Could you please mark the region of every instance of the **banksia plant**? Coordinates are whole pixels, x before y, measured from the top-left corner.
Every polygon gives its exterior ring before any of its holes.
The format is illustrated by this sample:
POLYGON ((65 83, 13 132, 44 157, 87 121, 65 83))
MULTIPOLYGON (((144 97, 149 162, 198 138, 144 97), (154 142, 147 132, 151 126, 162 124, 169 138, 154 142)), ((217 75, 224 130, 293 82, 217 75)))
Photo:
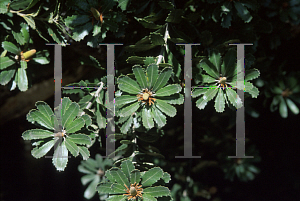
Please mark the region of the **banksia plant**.
POLYGON ((176 114, 176 108, 170 104, 183 104, 183 96, 179 93, 182 87, 178 84, 173 84, 167 85, 169 79, 172 73, 172 68, 167 67, 159 72, 157 64, 150 64, 146 70, 146 75, 143 68, 139 65, 132 66, 133 71, 136 81, 127 76, 121 76, 118 80, 118 86, 122 93, 122 95, 116 98, 115 104, 118 108, 117 115, 121 117, 119 121, 125 122, 121 128, 121 132, 126 133, 129 129, 135 118, 135 121, 141 121, 143 126, 147 129, 151 129, 155 126, 159 128, 163 127, 166 123, 166 118, 165 114, 173 118, 176 114))
POLYGON ((121 164, 120 168, 115 167, 105 172, 105 176, 108 181, 100 183, 97 189, 100 195, 105 194, 109 194, 109 197, 105 200, 117 200, 121 201, 138 200, 157 200, 157 198, 165 197, 169 197, 168 201, 173 199, 171 197, 170 190, 166 187, 161 185, 170 181, 170 174, 163 172, 162 168, 156 167, 152 168, 145 172, 141 172, 134 167, 133 163, 129 160, 124 160, 121 164))

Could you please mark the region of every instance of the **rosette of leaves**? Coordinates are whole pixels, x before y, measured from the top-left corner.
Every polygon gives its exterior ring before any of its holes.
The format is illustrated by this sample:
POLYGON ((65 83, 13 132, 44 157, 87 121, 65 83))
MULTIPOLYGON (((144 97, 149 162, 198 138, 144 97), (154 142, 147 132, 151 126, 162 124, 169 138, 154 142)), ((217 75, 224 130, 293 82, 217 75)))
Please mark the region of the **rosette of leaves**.
MULTIPOLYGON (((221 168, 222 168, 225 174, 225 179, 229 179, 231 181, 235 180, 235 176, 241 181, 245 182, 250 181, 255 179, 256 175, 260 173, 260 169, 253 164, 261 161, 261 157, 260 157, 258 152, 255 148, 255 146, 249 146, 248 150, 247 150, 245 155, 248 156, 255 156, 252 158, 228 158, 225 153, 218 156, 222 162, 221 168)), ((233 153, 235 152, 230 152, 233 153)))
POLYGON ((10 85, 10 90, 14 90, 18 85, 19 91, 26 91, 28 88, 27 64, 28 63, 48 64, 50 60, 46 57, 50 54, 46 51, 40 51, 38 52, 34 49, 28 49, 29 43, 33 43, 30 39, 28 28, 27 24, 21 24, 21 29, 18 31, 12 31, 14 37, 16 41, 19 45, 17 45, 16 46, 15 42, 5 41, 2 42, 2 48, 4 49, 0 57, 0 85, 7 85, 10 81, 11 87, 10 85), (19 44, 23 47, 20 48, 19 44))
POLYGON ((54 146, 54 153, 52 161, 57 170, 62 171, 64 170, 67 164, 68 160, 68 151, 75 157, 81 154, 84 160, 88 158, 90 154, 86 146, 91 144, 91 138, 86 134, 76 132, 79 131, 83 128, 85 124, 88 126, 91 124, 91 120, 89 116, 85 115, 79 116, 80 112, 80 108, 78 104, 73 102, 68 98, 63 98, 61 105, 61 122, 62 130, 58 132, 54 129, 59 126, 58 120, 52 110, 47 103, 40 101, 36 102, 37 109, 31 110, 27 115, 27 120, 32 123, 36 123, 42 127, 42 129, 33 129, 23 132, 22 137, 25 140, 32 140, 32 145, 36 147, 31 151, 32 156, 36 158, 40 158, 47 154, 51 149, 54 146))
POLYGON ((219 3, 219 6, 216 6, 214 10, 210 12, 212 12, 212 19, 216 22, 221 21, 221 26, 225 28, 229 28, 231 26, 231 22, 232 20, 236 15, 242 19, 245 23, 249 23, 252 19, 253 18, 251 14, 248 9, 250 9, 254 11, 257 11, 258 7, 258 5, 256 1, 241 0, 209 0, 206 2, 216 4, 214 3, 219 3))
MULTIPOLYGON (((241 73, 244 69, 244 66, 237 68, 236 57, 237 52, 233 49, 229 49, 223 58, 221 57, 220 53, 216 51, 212 51, 208 59, 205 58, 200 61, 200 67, 208 74, 202 74, 202 88, 195 88, 192 93, 193 98, 200 96, 196 102, 196 106, 200 109, 204 109, 209 101, 211 101, 215 96, 215 108, 217 112, 223 112, 225 109, 225 101, 228 106, 233 106, 238 109, 242 107, 242 102, 240 98, 237 94, 232 88, 237 88, 246 92, 250 94, 254 98, 258 97, 259 92, 257 88, 251 83, 249 81, 257 78, 260 74, 257 69, 250 69, 245 71, 244 85, 237 85, 237 74, 241 73)), ((253 61, 252 63, 251 58, 247 61, 246 59, 246 67, 252 66, 253 61)))
POLYGON ((159 128, 163 127, 166 123, 166 118, 165 114, 173 118, 176 114, 176 108, 170 104, 183 104, 183 96, 179 93, 182 87, 178 84, 174 84, 166 85, 172 73, 172 68, 166 67, 159 72, 157 64, 150 64, 147 68, 145 73, 143 68, 139 65, 133 66, 133 73, 137 81, 134 80, 128 76, 122 76, 118 78, 118 87, 122 92, 122 96, 115 98, 116 111, 116 115, 120 117, 119 122, 125 122, 121 128, 121 133, 126 133, 134 122, 134 121, 141 122, 146 129, 150 129, 155 126, 159 128))
MULTIPOLYGON (((82 176, 81 181, 83 185, 87 185, 89 182, 89 184, 84 193, 84 197, 87 199, 91 199, 95 194, 96 192, 96 188, 99 182, 105 182, 105 179, 104 174, 107 169, 112 167, 112 162, 109 158, 103 159, 100 154, 96 154, 95 160, 91 158, 90 158, 85 161, 81 161, 81 163, 78 167, 78 171, 87 175, 82 176)), ((100 196, 100 200, 103 200, 108 197, 104 195, 105 196, 100 196)))
MULTIPOLYGON (((111 11, 118 2, 110 0, 103 0, 99 1, 90 0, 84 1, 78 0, 67 2, 67 4, 75 11, 75 14, 65 18, 65 24, 72 29, 73 34, 72 37, 75 41, 79 41, 83 39, 87 36, 87 45, 93 47, 97 47, 98 43, 103 41, 106 37, 107 31, 111 31, 117 37, 124 35, 125 31, 124 25, 127 23, 125 15, 119 11, 111 11)), ((119 2, 119 7, 122 2, 119 2)))
POLYGON ((293 102, 297 102, 300 103, 299 99, 300 95, 299 94, 300 90, 300 86, 295 76, 289 75, 287 79, 281 80, 277 82, 276 86, 274 82, 274 86, 270 87, 271 91, 275 96, 273 98, 270 106, 270 110, 273 112, 277 110, 279 107, 279 112, 282 118, 287 118, 288 116, 288 108, 290 109, 292 113, 296 115, 299 114, 299 109, 295 103, 293 102))
POLYGON ((105 176, 108 181, 100 183, 97 189, 100 195, 105 194, 109 194, 109 197, 105 200, 116 200, 120 201, 131 200, 145 200, 154 201, 162 199, 167 200, 172 200, 170 190, 166 187, 162 185, 169 182, 171 178, 169 173, 163 171, 161 168, 157 167, 152 168, 147 171, 142 172, 134 167, 133 163, 129 160, 126 160, 121 163, 120 168, 115 167, 105 172, 105 176))

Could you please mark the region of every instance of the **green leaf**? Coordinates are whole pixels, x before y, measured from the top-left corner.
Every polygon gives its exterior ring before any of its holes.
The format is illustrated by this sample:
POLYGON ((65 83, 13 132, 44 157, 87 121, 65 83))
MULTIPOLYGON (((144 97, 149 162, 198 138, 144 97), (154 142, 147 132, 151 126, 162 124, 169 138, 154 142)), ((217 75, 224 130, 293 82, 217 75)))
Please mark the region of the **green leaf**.
POLYGON ((42 139, 48 138, 52 136, 53 136, 54 133, 47 130, 39 129, 30 129, 32 130, 28 130, 24 132, 23 131, 22 138, 25 140, 42 139))
POLYGON ((43 145, 39 148, 34 148, 31 152, 32 156, 36 158, 40 158, 42 157, 50 151, 50 150, 54 145, 56 141, 54 140, 52 140, 48 142, 43 145))
POLYGON ((165 41, 163 37, 160 33, 156 33, 154 32, 150 34, 150 39, 152 44, 155 45, 161 45, 165 44, 165 41))
POLYGON ((131 114, 128 119, 128 116, 127 118, 128 120, 124 123, 120 129, 121 131, 121 133, 127 134, 127 133, 130 128, 132 124, 133 118, 131 114))
POLYGON ((118 168, 111 168, 110 171, 111 174, 113 178, 114 178, 116 182, 124 186, 124 183, 127 187, 130 186, 129 181, 126 177, 123 171, 122 171, 118 168))
POLYGON ((16 55, 19 55, 21 51, 19 48, 12 43, 7 41, 3 41, 5 42, 2 42, 2 47, 9 52, 10 52, 16 55))
POLYGON ((132 104, 131 105, 124 108, 120 111, 119 116, 124 117, 131 115, 135 112, 136 112, 136 111, 140 106, 138 102, 132 104))
POLYGON ((7 13, 7 9, 8 11, 7 6, 10 1, 11 0, 4 0, 0 2, 0 14, 1 14, 7 13))
POLYGON ((210 55, 209 60, 216 68, 218 73, 219 72, 220 72, 221 61, 222 61, 220 53, 215 50, 213 50, 210 55))
POLYGON ((184 98, 182 94, 177 93, 177 94, 172 95, 165 97, 160 97, 159 99, 166 101, 166 103, 173 104, 179 104, 177 105, 183 104, 184 100, 184 98))
POLYGON ((296 115, 299 114, 299 109, 292 100, 291 100, 287 98, 286 99, 287 105, 292 112, 296 115))
POLYGON ((146 57, 132 56, 130 56, 126 61, 127 63, 136 64, 144 64, 144 59, 145 61, 146 57))
POLYGON ((198 88, 197 90, 197 88, 193 90, 192 93, 192 97, 194 98, 206 93, 206 91, 209 89, 207 88, 199 88, 201 89, 198 88))
POLYGON ((42 101, 39 101, 35 103, 36 106, 39 111, 40 112, 46 117, 50 120, 51 120, 51 116, 55 114, 53 112, 52 110, 48 104, 42 101))
POLYGON ((96 188, 100 180, 100 177, 97 175, 92 175, 94 176, 94 180, 91 182, 87 188, 84 193, 84 197, 87 199, 91 199, 95 194, 96 192, 96 188))
POLYGON ((143 194, 143 201, 156 201, 158 200, 149 194, 143 194))
POLYGON ((121 11, 125 11, 126 10, 128 5, 130 4, 130 0, 119 0, 118 3, 118 7, 119 7, 123 10, 121 11))
POLYGON ((242 107, 243 104, 240 98, 235 91, 229 88, 226 89, 226 94, 231 104, 238 109, 242 107))
POLYGON ((12 70, 5 70, 0 72, 0 83, 1 85, 5 85, 11 80, 14 75, 16 71, 15 69, 10 69, 12 70))
POLYGON ((87 15, 71 15, 73 16, 68 16, 65 20, 65 22, 66 26, 71 27, 75 27, 79 25, 86 24, 89 20, 90 22, 90 17, 87 15))
POLYGON ((170 196, 170 190, 166 187, 161 186, 157 186, 155 187, 150 187, 143 190, 144 195, 145 194, 148 194, 153 197, 159 197, 166 196, 170 196))
POLYGON ((126 190, 125 186, 120 184, 115 183, 113 184, 112 184, 111 188, 114 192, 114 194, 120 193, 125 194, 123 193, 127 191, 124 190, 126 190))
POLYGON ((219 87, 219 91, 217 96, 215 100, 215 107, 216 111, 221 113, 222 112, 224 111, 225 107, 225 102, 223 90, 220 88, 219 87))
POLYGON ((239 16, 245 21, 243 22, 249 23, 252 19, 252 17, 250 13, 247 9, 247 8, 242 5, 242 3, 235 1, 234 0, 234 5, 237 11, 239 16))
POLYGON ((98 109, 96 112, 97 124, 100 129, 106 128, 106 117, 102 116, 102 115, 98 109))
POLYGON ((245 81, 247 81, 255 79, 259 77, 260 73, 257 69, 252 69, 250 70, 246 70, 245 75, 245 81))
POLYGON ((118 88, 123 91, 131 94, 136 94, 140 93, 141 89, 135 80, 132 79, 126 76, 125 76, 118 78, 118 88))
POLYGON ((164 173, 162 179, 163 179, 165 183, 169 183, 169 182, 171 179, 171 175, 169 173, 165 172, 164 173))
POLYGON ((174 4, 173 6, 172 2, 166 1, 161 1, 157 3, 164 9, 173 9, 174 8, 174 4))
POLYGON ((162 127, 166 124, 166 117, 162 112, 161 114, 160 110, 156 109, 156 107, 151 107, 154 119, 154 120, 160 129, 162 127))
MULTIPOLYGON (((182 69, 180 64, 177 59, 169 48, 167 48, 168 62, 169 63, 173 66, 173 70, 176 77, 178 78, 182 75, 181 74, 182 69)), ((185 42, 180 42, 183 43, 185 42)))
POLYGON ((257 98, 258 94, 259 96, 259 91, 255 86, 254 87, 252 83, 246 82, 245 81, 245 86, 246 90, 245 91, 249 93, 252 97, 253 98, 257 98))
POLYGON ((156 47, 156 45, 150 44, 139 44, 137 45, 130 45, 125 47, 125 50, 129 52, 141 52, 146 51, 152 49, 156 47))
POLYGON ((68 138, 70 140, 77 144, 85 145, 89 145, 91 144, 91 140, 90 137, 84 134, 71 134, 73 135, 69 135, 68 138))
POLYGON ((204 109, 207 104, 208 101, 204 99, 203 98, 202 96, 201 98, 199 98, 196 102, 196 106, 200 109, 204 109))
POLYGON ((89 158, 90 154, 87 148, 82 146, 78 146, 79 151, 83 158, 83 160, 87 160, 89 158))
POLYGON ((127 197, 128 196, 120 195, 113 195, 115 196, 110 196, 110 197, 105 200, 107 201, 125 201, 127 197))
POLYGON ((150 108, 148 110, 146 107, 142 109, 142 119, 143 125, 144 125, 146 129, 150 129, 154 127, 153 115, 152 114, 150 108))
POLYGON ((207 102, 213 99, 217 93, 218 92, 218 88, 216 87, 214 88, 209 88, 203 96, 203 99, 207 101, 207 102))
POLYGON ((176 108, 174 106, 170 105, 164 101, 162 100, 157 99, 156 102, 156 107, 161 111, 167 115, 171 117, 174 117, 176 114, 176 108))
POLYGON ((219 78, 219 74, 216 68, 210 61, 205 58, 200 61, 200 66, 205 70, 207 74, 214 78, 218 79, 219 78))
POLYGON ((74 157, 78 156, 79 152, 79 150, 76 144, 67 138, 66 137, 65 143, 66 147, 74 157))
POLYGON ((155 96, 169 96, 173 94, 178 93, 181 91, 181 86, 178 84, 173 84, 175 85, 170 85, 166 86, 163 88, 162 88, 155 93, 155 96))
POLYGON ((166 19, 166 22, 176 23, 180 23, 182 19, 183 13, 184 13, 182 9, 174 9, 176 10, 171 10, 166 19))
POLYGON ((221 66, 221 74, 228 77, 233 75, 233 72, 236 72, 236 56, 237 54, 235 50, 233 49, 229 49, 227 53, 225 55, 223 59, 223 62, 221 66))
POLYGON ((99 186, 98 185, 96 189, 100 195, 103 194, 111 194, 115 192, 111 189, 111 187, 113 183, 108 182, 106 183, 100 183, 99 186))
POLYGON ((141 67, 140 65, 134 65, 132 69, 136 79, 137 80, 139 84, 142 89, 146 89, 147 87, 147 82, 146 77, 144 71, 141 67))
POLYGON ((112 182, 116 182, 113 176, 112 176, 110 171, 108 170, 106 171, 105 172, 105 176, 108 180, 112 182))
POLYGON ((88 173, 87 171, 88 175, 84 175, 81 179, 82 184, 85 185, 95 179, 95 177, 100 177, 97 175, 93 174, 89 174, 89 171, 88 173))
POLYGON ((31 59, 37 63, 44 65, 45 64, 49 64, 50 62, 50 60, 46 57, 40 57, 36 58, 33 58, 31 59))
POLYGON ((2 70, 14 64, 16 62, 8 57, 0 57, 0 70, 2 70))
POLYGON ((23 17, 27 23, 31 28, 35 30, 36 28, 34 19, 30 16, 23 16, 23 17))
POLYGON ((127 178, 130 178, 131 173, 134 169, 134 165, 133 164, 130 160, 126 160, 121 163, 121 168, 122 170, 125 174, 127 178))
POLYGON ((145 187, 150 186, 156 182, 161 178, 162 178, 163 174, 163 173, 162 169, 158 167, 155 167, 151 169, 146 172, 145 173, 142 177, 142 181, 141 183, 143 187, 145 187))
POLYGON ((35 121, 42 126, 51 130, 54 130, 54 125, 51 119, 49 119, 49 117, 44 115, 44 114, 37 110, 31 110, 27 115, 27 119, 31 118, 31 121, 35 121))
POLYGON ((125 95, 121 95, 123 96, 117 97, 115 99, 115 105, 118 106, 124 105, 129 103, 137 101, 139 99, 135 96, 125 95))
POLYGON ((53 155, 52 162, 58 171, 63 171, 65 168, 67 164, 68 160, 68 151, 65 145, 65 141, 61 142, 63 143, 58 143, 53 155))
POLYGON ((73 30, 73 38, 75 41, 79 41, 83 39, 83 38, 89 34, 89 33, 93 28, 92 24, 93 23, 89 22, 85 24, 84 25, 75 27, 73 30))
POLYGON ((138 21, 138 22, 146 28, 151 29, 158 29, 164 26, 161 25, 158 25, 153 22, 148 21, 142 18, 133 17, 138 21))
POLYGON ((202 82, 205 83, 215 83, 216 81, 217 80, 209 75, 207 75, 203 74, 202 76, 201 74, 202 80, 202 82))
POLYGON ((67 125, 65 129, 67 133, 76 133, 74 132, 78 131, 84 126, 85 122, 83 118, 77 118, 77 119, 73 121, 69 124, 67 125))
POLYGON ((132 170, 130 176, 130 183, 132 184, 136 183, 139 184, 140 180, 140 171, 136 169, 134 170, 132 170))
POLYGON ((152 88, 154 85, 158 77, 158 66, 155 64, 150 64, 147 68, 147 78, 149 90, 152 89, 152 88))
POLYGON ((155 92, 160 89, 166 85, 172 73, 172 68, 167 68, 169 67, 165 68, 164 68, 158 77, 154 85, 153 90, 155 92))
MULTIPOLYGON (((75 119, 79 112, 80 107, 79 106, 77 103, 71 103, 69 106, 69 101, 68 100, 68 105, 65 105, 69 107, 66 107, 68 108, 62 107, 62 125, 64 129, 68 127, 69 127, 69 126, 73 121, 75 119)), ((67 100, 68 99, 63 99, 63 104, 65 100, 66 102, 67 100)))
POLYGON ((282 118, 287 118, 288 117, 288 113, 287 106, 285 102, 283 97, 281 97, 281 101, 279 107, 279 111, 282 118))

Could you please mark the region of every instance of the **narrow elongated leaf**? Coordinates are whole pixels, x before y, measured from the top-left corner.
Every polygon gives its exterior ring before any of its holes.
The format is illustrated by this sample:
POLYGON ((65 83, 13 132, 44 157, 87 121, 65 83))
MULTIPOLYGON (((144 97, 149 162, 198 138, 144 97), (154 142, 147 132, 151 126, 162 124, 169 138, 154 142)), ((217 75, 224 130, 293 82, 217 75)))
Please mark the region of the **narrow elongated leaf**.
POLYGON ((115 99, 115 105, 117 106, 121 105, 119 106, 123 105, 133 102, 137 101, 139 99, 135 96, 125 95, 121 95, 123 96, 117 97, 115 99))
POLYGON ((25 140, 42 139, 48 138, 52 136, 53 136, 53 132, 47 131, 49 130, 37 129, 30 129, 32 130, 28 130, 24 132, 23 131, 22 138, 25 140))
POLYGON ((157 199, 149 194, 143 194, 143 201, 157 201, 157 199))
POLYGON ((132 94, 137 94, 141 92, 141 89, 137 83, 137 82, 130 78, 126 76, 125 76, 118 78, 118 82, 119 86, 118 84, 119 89, 125 92, 132 94))
POLYGON ((136 79, 138 82, 141 88, 143 89, 147 88, 147 81, 144 71, 140 65, 135 65, 132 69, 136 79))
POLYGON ((96 188, 100 180, 100 179, 99 175, 94 175, 94 179, 89 185, 85 191, 84 193, 84 197, 87 199, 91 199, 95 194, 96 192, 96 188))
POLYGON ((155 83, 158 77, 158 66, 155 64, 150 64, 147 68, 147 78, 149 90, 151 90, 155 83))
POLYGON ((229 88, 226 89, 226 94, 231 104, 238 109, 242 107, 242 105, 243 105, 241 100, 240 98, 235 91, 229 88))
POLYGON ((95 177, 98 177, 98 175, 93 174, 89 174, 87 175, 83 175, 85 176, 81 177, 81 182, 84 186, 85 185, 95 179, 95 177))
POLYGON ((26 73, 26 70, 23 68, 19 68, 18 71, 18 87, 20 91, 26 91, 28 88, 28 81, 26 73))
MULTIPOLYGON (((252 97, 253 98, 257 98, 258 94, 259 96, 259 92, 258 88, 252 85, 252 87, 246 88, 246 92, 248 92, 252 97)), ((246 81, 245 86, 247 86, 248 81, 247 83, 246 81)), ((250 84, 252 84, 251 82, 250 84)))
POLYGON ((5 85, 11 80, 14 75, 16 71, 15 69, 10 69, 12 70, 5 70, 0 72, 0 84, 5 85))
POLYGON ((228 77, 233 75, 233 72, 236 72, 236 56, 237 54, 235 50, 233 49, 229 49, 227 53, 225 55, 223 59, 223 62, 221 66, 221 74, 228 77))
POLYGON ((131 173, 134 169, 134 167, 133 163, 129 160, 126 160, 122 162, 121 165, 122 170, 125 174, 127 178, 130 178, 131 173))
POLYGON ((42 101, 37 101, 39 102, 35 102, 37 103, 35 104, 39 111, 40 112, 47 118, 50 120, 51 120, 51 116, 54 114, 52 110, 48 104, 42 101))
POLYGON ((203 74, 202 76, 201 74, 202 82, 205 83, 215 83, 216 81, 217 80, 209 75, 207 75, 203 74))
POLYGON ((283 97, 281 97, 281 101, 279 107, 279 111, 282 118, 287 118, 288 114, 288 110, 287 107, 286 102, 285 102, 283 97))
POLYGON ((213 99, 217 93, 218 92, 218 88, 216 87, 217 88, 212 88, 208 89, 204 95, 203 94, 203 99, 207 101, 207 102, 213 99))
POLYGON ((97 187, 96 189, 100 195, 103 194, 111 194, 115 192, 111 189, 111 187, 113 183, 109 182, 105 183, 100 183, 97 187))
POLYGON ((207 104, 208 101, 204 99, 203 98, 202 96, 201 98, 199 98, 196 102, 196 106, 200 109, 204 109, 207 104))
POLYGON ((67 133, 76 133, 74 132, 78 131, 84 126, 85 122, 83 118, 78 118, 76 119, 70 123, 69 123, 65 129, 67 133))
POLYGON ((239 16, 247 23, 249 23, 252 19, 252 17, 250 13, 246 7, 244 7, 242 3, 235 1, 234 0, 234 5, 237 11, 239 16))
POLYGON ((54 130, 53 122, 40 112, 37 110, 32 110, 28 113, 27 117, 28 118, 26 119, 31 118, 32 121, 35 121, 42 126, 51 130, 54 130))
POLYGON ((180 105, 183 104, 184 100, 184 98, 182 94, 176 93, 178 94, 174 94, 166 97, 160 97, 160 99, 166 101, 166 103, 172 104, 176 104, 180 105))
POLYGON ((97 110, 96 113, 97 123, 99 128, 101 129, 102 128, 106 128, 106 117, 103 117, 99 110, 97 110))
POLYGON ((67 164, 68 160, 68 151, 65 144, 65 141, 61 142, 63 143, 59 143, 54 152, 53 159, 52 157, 52 162, 58 171, 63 171, 65 168, 67 164))
POLYGON ((21 51, 17 46, 10 42, 6 41, 5 41, 3 42, 2 43, 2 47, 9 52, 10 52, 16 55, 19 55, 21 51))
POLYGON ((113 176, 112 176, 110 171, 108 170, 106 171, 105 172, 105 177, 111 182, 116 182, 113 176))
POLYGON ((38 148, 34 148, 31 152, 32 156, 36 158, 40 158, 42 157, 50 151, 50 150, 54 145, 56 141, 55 140, 51 140, 40 147, 38 148))
POLYGON ((259 77, 260 73, 257 69, 252 69, 250 70, 246 70, 245 75, 245 81, 247 81, 255 79, 259 77))
POLYGON ((155 108, 157 107, 151 107, 154 119, 154 120, 160 129, 162 127, 166 124, 166 116, 160 112, 161 111, 155 108))
POLYGON ((216 67, 208 60, 205 58, 200 61, 200 65, 203 69, 204 70, 205 70, 207 74, 214 78, 218 79, 219 77, 219 72, 218 72, 216 67))
POLYGON ((114 168, 110 169, 110 172, 113 177, 117 183, 118 183, 124 186, 124 184, 128 187, 129 185, 130 187, 129 182, 128 178, 125 175, 123 171, 122 171, 118 168, 114 168))
POLYGON ((151 169, 146 172, 145 173, 142 177, 142 181, 141 183, 143 187, 151 186, 153 184, 161 178, 162 178, 163 174, 163 173, 162 169, 158 167, 155 167, 151 169))
POLYGON ((152 115, 150 107, 149 109, 145 107, 145 108, 142 109, 142 118, 143 126, 144 124, 145 128, 150 129, 154 127, 153 115, 152 115))
POLYGON ((0 57, 0 70, 2 70, 14 64, 16 62, 8 57, 0 57))
POLYGON ((140 180, 140 171, 136 169, 132 171, 130 175, 130 183, 132 184, 137 183, 135 184, 139 184, 140 180))
POLYGON ((292 100, 291 100, 287 98, 286 99, 287 105, 292 112, 296 115, 299 114, 299 109, 292 100))
POLYGON ((145 194, 148 194, 152 196, 153 197, 159 197, 166 196, 170 196, 170 190, 166 187, 161 186, 158 186, 154 187, 150 187, 143 190, 144 195, 145 194))
POLYGON ((166 85, 172 73, 172 68, 167 68, 169 67, 165 68, 164 68, 158 77, 154 85, 153 90, 155 92, 157 91, 166 85))
POLYGON ((110 197, 105 200, 107 201, 125 201, 127 197, 128 196, 120 195, 113 195, 115 196, 110 196, 110 197))
POLYGON ((174 106, 170 105, 164 101, 162 100, 157 99, 156 101, 157 103, 156 102, 156 107, 161 111, 167 115, 171 117, 174 117, 176 114, 176 108, 174 106))
POLYGON ((66 148, 67 148, 74 157, 78 156, 79 152, 78 146, 72 141, 67 138, 65 141, 66 148))
POLYGON ((63 109, 62 121, 62 125, 64 129, 71 126, 68 125, 71 124, 78 114, 79 113, 79 109, 80 109, 78 104, 76 103, 71 103, 68 108, 63 109))
POLYGON ((192 97, 194 98, 206 93, 208 89, 209 88, 203 88, 197 89, 197 88, 193 90, 192 93, 192 97))
POLYGON ((138 102, 132 104, 131 105, 126 107, 121 110, 119 114, 121 117, 125 117, 133 114, 140 106, 138 102))
POLYGON ((124 194, 126 191, 126 187, 123 185, 116 183, 114 185, 113 183, 111 187, 114 192, 114 194, 121 193, 119 194, 124 194))
POLYGON ((78 149, 83 158, 83 160, 87 160, 89 158, 90 154, 87 148, 82 146, 78 146, 78 149))
POLYGON ((220 72, 221 61, 222 61, 220 53, 215 50, 214 49, 211 53, 210 58, 209 56, 209 60, 216 68, 218 73, 219 72, 220 72))
POLYGON ((132 124, 133 118, 131 114, 128 119, 122 126, 120 129, 121 131, 121 133, 127 134, 127 133, 130 128, 132 124))
POLYGON ((35 30, 36 28, 35 22, 33 18, 30 16, 23 16, 24 19, 31 28, 35 30))
POLYGON ((71 134, 73 135, 69 135, 68 138, 70 140, 77 144, 85 145, 89 145, 91 144, 91 140, 89 136, 82 134, 71 134))
POLYGON ((183 10, 181 9, 173 9, 175 10, 171 10, 166 19, 166 22, 179 23, 181 22, 183 14, 183 10))
POLYGON ((181 86, 179 84, 175 84, 173 85, 169 85, 162 88, 155 93, 156 96, 169 96, 173 94, 177 93, 181 91, 181 86))
POLYGON ((217 112, 223 112, 225 108, 225 102, 223 90, 220 88, 219 87, 219 91, 217 96, 215 100, 215 108, 217 112))

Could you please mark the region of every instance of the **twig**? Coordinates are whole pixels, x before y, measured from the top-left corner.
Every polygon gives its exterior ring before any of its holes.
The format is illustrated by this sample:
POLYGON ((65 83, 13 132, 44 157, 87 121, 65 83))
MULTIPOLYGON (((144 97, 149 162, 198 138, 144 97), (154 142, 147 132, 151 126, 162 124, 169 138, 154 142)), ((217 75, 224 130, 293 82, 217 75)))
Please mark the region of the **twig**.
POLYGON ((160 64, 162 59, 163 59, 164 48, 168 49, 167 48, 167 39, 169 35, 168 28, 168 22, 166 25, 166 29, 164 37, 165 44, 164 45, 161 49, 160 54, 158 57, 158 60, 156 64, 159 65, 159 62, 160 64))

